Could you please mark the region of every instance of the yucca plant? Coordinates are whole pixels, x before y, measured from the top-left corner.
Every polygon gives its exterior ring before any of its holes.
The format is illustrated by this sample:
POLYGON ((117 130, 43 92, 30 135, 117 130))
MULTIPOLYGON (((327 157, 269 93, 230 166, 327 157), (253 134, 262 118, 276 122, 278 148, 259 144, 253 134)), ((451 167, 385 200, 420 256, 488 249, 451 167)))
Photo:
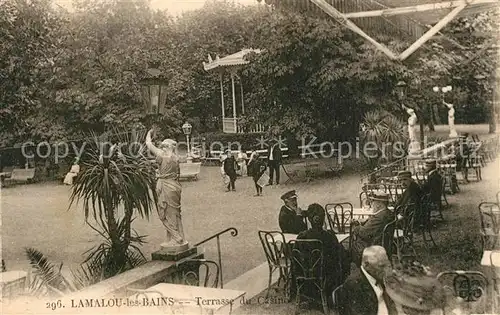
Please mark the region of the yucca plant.
POLYGON ((146 260, 137 245, 144 243, 145 236, 139 236, 130 226, 136 214, 148 219, 151 212, 156 206, 157 198, 155 187, 155 171, 148 158, 147 148, 144 146, 145 132, 135 132, 130 133, 122 130, 114 129, 110 137, 108 133, 99 137, 93 133, 91 137, 94 141, 89 145, 81 159, 82 170, 78 175, 72 188, 70 199, 70 206, 83 200, 84 213, 87 224, 105 239, 103 243, 89 250, 86 262, 91 266, 101 263, 103 267, 102 274, 104 278, 108 278, 145 262, 146 260), (89 222, 90 217, 95 223, 89 222))
POLYGON ((373 166, 378 164, 379 159, 384 157, 389 162, 393 160, 394 144, 398 143, 402 144, 406 143, 408 137, 407 134, 407 127, 404 122, 392 114, 384 110, 375 110, 365 114, 363 124, 364 128, 361 133, 361 139, 364 144, 371 142, 375 144, 378 150, 377 158, 369 158, 369 163, 373 166))

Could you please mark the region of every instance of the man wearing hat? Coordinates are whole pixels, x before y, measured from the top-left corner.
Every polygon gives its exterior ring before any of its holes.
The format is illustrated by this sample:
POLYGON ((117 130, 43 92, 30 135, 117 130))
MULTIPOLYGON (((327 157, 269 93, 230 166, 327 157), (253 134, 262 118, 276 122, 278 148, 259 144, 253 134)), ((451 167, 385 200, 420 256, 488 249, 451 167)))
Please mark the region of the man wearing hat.
POLYGON ((399 198, 394 205, 395 209, 401 206, 405 206, 410 204, 419 205, 422 194, 422 192, 418 184, 413 180, 411 171, 400 171, 397 176, 398 180, 401 184, 404 190, 403 194, 399 198))
POLYGON ((271 144, 268 149, 268 164, 270 177, 268 185, 272 185, 273 183, 274 173, 276 174, 276 185, 279 185, 280 179, 280 166, 282 162, 282 156, 281 149, 279 144, 276 140, 272 140, 271 144))
POLYGON ((425 165, 425 169, 427 174, 427 180, 422 187, 422 192, 425 194, 430 194, 431 199, 440 210, 442 206, 441 202, 442 190, 442 182, 443 180, 437 169, 437 165, 435 160, 429 160, 431 161, 426 161, 425 165))
MULTIPOLYGON (((374 195, 369 197, 371 206, 375 214, 366 221, 364 225, 359 225, 353 228, 352 232, 353 236, 353 240, 352 244, 353 248, 353 261, 359 266, 361 258, 361 254, 365 248, 374 245, 383 245, 383 234, 385 226, 395 220, 396 218, 393 212, 388 208, 389 200, 389 195, 384 192, 375 192, 374 195)), ((391 230, 387 231, 388 235, 393 235, 394 226, 391 230)))
POLYGON ((298 234, 303 231, 307 230, 307 225, 305 221, 306 212, 301 210, 298 206, 297 199, 296 190, 291 190, 281 196, 282 201, 283 200, 284 204, 281 208, 279 215, 279 226, 283 233, 298 234))

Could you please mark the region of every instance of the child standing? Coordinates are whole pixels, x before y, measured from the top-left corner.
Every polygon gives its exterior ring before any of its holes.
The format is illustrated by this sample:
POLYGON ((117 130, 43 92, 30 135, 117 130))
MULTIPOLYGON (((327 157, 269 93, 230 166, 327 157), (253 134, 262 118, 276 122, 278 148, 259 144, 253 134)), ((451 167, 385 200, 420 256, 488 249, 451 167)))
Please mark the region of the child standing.
POLYGON ((253 196, 262 196, 262 186, 260 185, 266 185, 264 184, 268 182, 265 182, 263 184, 259 183, 259 180, 265 172, 266 171, 266 167, 265 163, 260 160, 262 159, 259 159, 259 154, 254 151, 251 156, 251 157, 248 168, 251 170, 251 174, 255 185, 256 191, 256 195, 253 196))

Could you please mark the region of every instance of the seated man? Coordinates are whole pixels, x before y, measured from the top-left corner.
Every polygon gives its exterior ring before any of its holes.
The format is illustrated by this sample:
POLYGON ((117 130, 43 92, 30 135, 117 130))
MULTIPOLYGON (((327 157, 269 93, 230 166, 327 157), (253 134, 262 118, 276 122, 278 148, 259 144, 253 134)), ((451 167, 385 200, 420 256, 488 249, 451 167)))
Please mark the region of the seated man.
MULTIPOLYGON (((362 225, 355 226, 352 231, 353 243, 352 241, 353 251, 353 261, 358 265, 360 265, 361 259, 361 254, 365 248, 374 245, 378 245, 383 246, 383 232, 386 225, 392 222, 396 219, 395 214, 388 208, 389 200, 389 196, 383 192, 377 192, 376 194, 369 197, 371 202, 371 207, 375 214, 372 216, 362 225)), ((387 231, 388 235, 392 235, 393 231, 387 231)))
POLYGON ((412 175, 410 171, 402 171, 398 173, 398 179, 402 186, 404 190, 403 194, 399 198, 394 206, 396 210, 396 208, 412 204, 416 205, 418 208, 422 194, 421 188, 419 186, 412 178, 412 175))
MULTIPOLYGON (((344 248, 339 242, 333 231, 328 231, 323 228, 325 221, 325 211, 321 205, 315 203, 309 206, 307 212, 307 217, 311 224, 311 228, 298 234, 297 240, 302 239, 312 239, 321 241, 323 246, 323 270, 326 283, 325 288, 328 297, 330 297, 334 289, 344 282, 350 272, 350 261, 348 254, 344 248)), ((302 290, 306 292, 313 298, 321 303, 319 291, 313 287, 302 290)), ((294 287, 295 283, 293 283, 292 288, 294 287)))
POLYGON ((427 161, 425 165, 426 169, 427 176, 427 180, 423 186, 422 185, 422 190, 423 194, 430 194, 432 201, 441 209, 442 185, 443 180, 437 169, 436 161, 434 160, 432 161, 427 161))
POLYGON ((335 298, 340 315, 398 315, 395 304, 385 291, 383 279, 391 273, 391 265, 384 248, 380 246, 371 246, 363 250, 362 257, 362 263, 359 269, 352 273, 338 291, 335 298))
POLYGON ((307 230, 307 225, 305 221, 305 212, 298 207, 296 191, 295 190, 291 190, 281 196, 282 201, 283 200, 284 204, 281 208, 279 215, 279 226, 283 233, 298 234, 303 231, 307 230))

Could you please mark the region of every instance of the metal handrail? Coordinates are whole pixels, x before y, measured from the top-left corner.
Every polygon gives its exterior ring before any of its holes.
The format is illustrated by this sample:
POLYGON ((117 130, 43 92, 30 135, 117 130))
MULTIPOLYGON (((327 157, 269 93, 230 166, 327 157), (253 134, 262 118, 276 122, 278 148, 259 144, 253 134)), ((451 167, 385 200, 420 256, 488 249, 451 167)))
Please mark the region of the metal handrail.
POLYGON ((220 242, 220 235, 230 231, 231 236, 234 237, 238 235, 238 231, 235 227, 230 227, 207 238, 202 241, 199 242, 194 245, 195 247, 205 243, 215 238, 217 239, 218 262, 219 263, 220 271, 219 275, 220 277, 221 288, 223 288, 223 270, 221 257, 220 242))

